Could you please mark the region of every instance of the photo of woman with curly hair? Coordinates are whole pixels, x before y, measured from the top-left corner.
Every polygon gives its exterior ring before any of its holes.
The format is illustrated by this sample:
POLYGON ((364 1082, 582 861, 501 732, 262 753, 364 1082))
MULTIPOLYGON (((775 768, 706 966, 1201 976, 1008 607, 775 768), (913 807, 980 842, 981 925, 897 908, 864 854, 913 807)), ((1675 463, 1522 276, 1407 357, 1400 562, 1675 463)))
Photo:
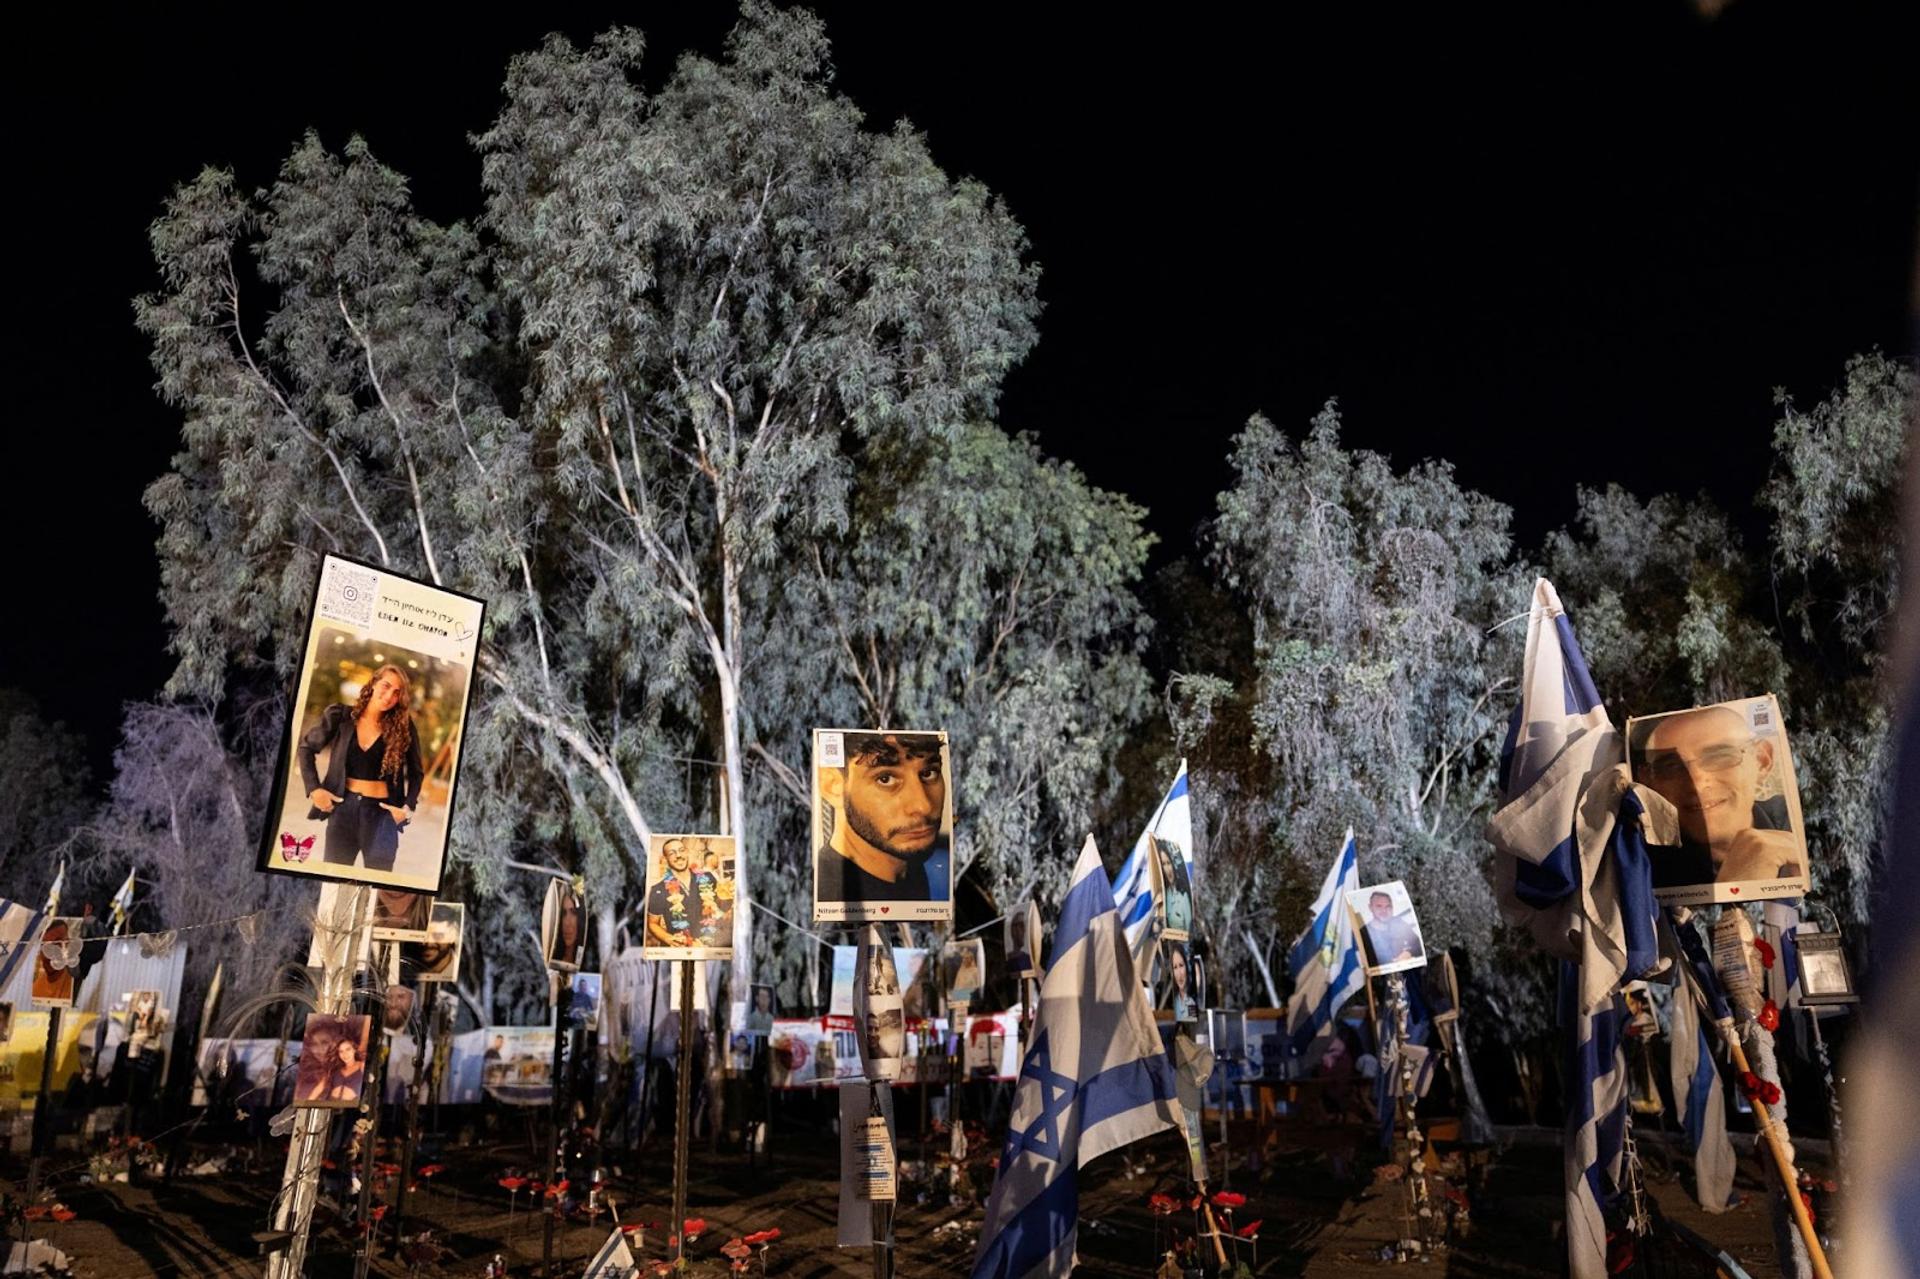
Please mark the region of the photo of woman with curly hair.
POLYGON ((484 617, 484 602, 385 570, 328 555, 323 560, 296 693, 282 741, 275 794, 258 861, 259 869, 431 894, 440 889, 466 715, 472 699, 476 647, 484 617))
POLYGON ((299 740, 298 762, 310 804, 309 819, 327 821, 322 857, 330 865, 351 865, 358 861, 371 870, 392 871, 402 835, 418 804, 425 771, 413 726, 410 679, 401 667, 390 664, 379 668, 352 705, 330 704, 299 740), (325 778, 318 772, 317 759, 322 750, 329 756, 325 778))

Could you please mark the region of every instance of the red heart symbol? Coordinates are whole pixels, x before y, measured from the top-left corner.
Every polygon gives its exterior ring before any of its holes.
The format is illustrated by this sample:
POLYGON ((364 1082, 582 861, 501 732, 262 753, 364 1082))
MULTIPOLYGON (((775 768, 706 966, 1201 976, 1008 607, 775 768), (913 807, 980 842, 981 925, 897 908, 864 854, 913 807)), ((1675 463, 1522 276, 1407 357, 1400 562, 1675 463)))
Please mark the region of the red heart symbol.
POLYGON ((1738 895, 1740 891, 1737 887, 1730 887, 1729 890, 1730 895, 1738 895))
POLYGON ((890 907, 884 906, 880 908, 883 915, 889 913, 890 913, 890 907))

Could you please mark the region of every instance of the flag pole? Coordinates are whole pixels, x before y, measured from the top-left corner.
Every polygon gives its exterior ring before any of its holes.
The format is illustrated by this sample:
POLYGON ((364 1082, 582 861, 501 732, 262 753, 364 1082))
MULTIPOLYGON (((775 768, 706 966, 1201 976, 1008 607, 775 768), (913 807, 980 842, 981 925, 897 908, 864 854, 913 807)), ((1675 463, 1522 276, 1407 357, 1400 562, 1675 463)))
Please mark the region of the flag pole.
MULTIPOLYGON (((1761 1137, 1771 1154, 1796 1225, 1806 1248, 1816 1279, 1833 1279, 1833 1274, 1800 1191, 1798 1175, 1767 1103, 1762 1099, 1754 1098, 1752 1108, 1761 1137)), ((1690 995, 1715 1024, 1728 1050, 1730 1060, 1742 1077, 1752 1073, 1740 1038, 1730 1019, 1712 1018, 1713 1010, 1700 986, 1700 978, 1690 964, 1680 964, 1682 976, 1687 983, 1690 995)), ((1676 918, 1672 920, 1675 929, 1692 926, 1676 918)))

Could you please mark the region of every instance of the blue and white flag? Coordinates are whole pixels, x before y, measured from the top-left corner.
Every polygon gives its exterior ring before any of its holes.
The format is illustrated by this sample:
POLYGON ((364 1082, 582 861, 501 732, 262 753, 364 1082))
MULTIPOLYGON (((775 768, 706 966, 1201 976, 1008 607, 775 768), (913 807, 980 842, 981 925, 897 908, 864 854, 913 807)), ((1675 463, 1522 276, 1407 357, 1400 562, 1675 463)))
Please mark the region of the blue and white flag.
POLYGON ((1111 886, 1135 966, 1144 981, 1147 974, 1146 957, 1153 943, 1153 924, 1157 902, 1155 890, 1156 876, 1148 836, 1177 848, 1185 863, 1190 885, 1195 881, 1195 856, 1187 763, 1182 759, 1172 784, 1151 819, 1114 876, 1111 886))
POLYGON ((1023 1279, 1067 1276, 1076 1264, 1077 1170, 1097 1156, 1180 1123, 1172 1065, 1163 1051, 1145 989, 1138 978, 1097 848, 1090 836, 1080 855, 1054 931, 1052 961, 1041 984, 1039 1001, 972 1273, 973 1279, 1023 1279))
POLYGON ((0 899, 0 989, 4 989, 19 966, 32 951, 43 923, 48 917, 45 913, 6 899, 0 899))
POLYGON ((1304 1051, 1314 1038, 1326 1032, 1348 1000, 1362 991, 1368 978, 1344 895, 1361 887, 1357 867, 1357 851, 1351 827, 1313 905, 1311 922, 1293 943, 1288 962, 1295 988, 1287 1003, 1287 1047, 1292 1055, 1304 1051))
POLYGON ((1562 963, 1561 1012, 1567 1023, 1569 1054, 1566 1077, 1570 1086, 1563 1155, 1566 1184, 1566 1225, 1571 1279, 1607 1279, 1607 1230, 1604 1209, 1620 1187, 1625 1134, 1628 1121, 1629 1084, 1624 1049, 1624 1029, 1628 1016, 1623 995, 1616 993, 1610 1005, 1590 1011, 1580 1006, 1580 980, 1574 965, 1562 963))
POLYGON ((1670 1078, 1675 1107, 1686 1145, 1695 1158, 1695 1194, 1702 1208, 1713 1213, 1725 1211, 1732 1196, 1735 1156, 1727 1132, 1724 1084, 1712 1053, 1712 1041, 1689 983, 1683 980, 1675 990, 1669 1022, 1670 1078))

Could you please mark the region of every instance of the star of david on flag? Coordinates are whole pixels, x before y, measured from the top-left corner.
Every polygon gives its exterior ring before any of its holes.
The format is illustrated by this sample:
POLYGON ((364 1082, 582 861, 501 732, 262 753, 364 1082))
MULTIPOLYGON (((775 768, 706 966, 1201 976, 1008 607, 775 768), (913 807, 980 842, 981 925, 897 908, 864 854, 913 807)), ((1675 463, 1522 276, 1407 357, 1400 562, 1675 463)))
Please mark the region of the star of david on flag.
POLYGON ((1114 898, 1092 838, 1082 849, 1055 931, 1053 960, 1043 980, 1031 1040, 1016 1087, 1013 1110, 972 1273, 975 1279, 1053 1279, 1070 1274, 1076 1260, 1078 1168, 1100 1155, 1165 1128, 1179 1127, 1172 1067, 1162 1049, 1145 988, 1137 978, 1114 898))

